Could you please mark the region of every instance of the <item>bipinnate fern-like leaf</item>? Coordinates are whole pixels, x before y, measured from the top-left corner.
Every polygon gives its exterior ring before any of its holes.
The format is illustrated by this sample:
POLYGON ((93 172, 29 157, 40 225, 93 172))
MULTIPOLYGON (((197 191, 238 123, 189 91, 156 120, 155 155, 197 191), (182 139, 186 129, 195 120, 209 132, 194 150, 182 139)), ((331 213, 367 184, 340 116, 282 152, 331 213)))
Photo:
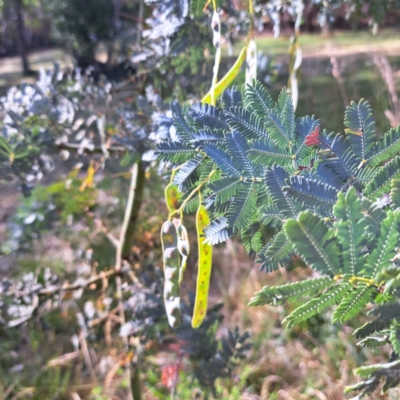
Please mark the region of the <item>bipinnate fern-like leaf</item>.
POLYGON ((320 277, 317 278, 305 280, 273 287, 265 286, 259 291, 255 293, 254 297, 250 300, 249 305, 252 306, 256 306, 268 304, 281 304, 287 301, 297 299, 308 294, 314 294, 327 288, 332 285, 332 279, 329 277, 320 277))
POLYGON ((277 233, 267 245, 263 247, 259 253, 259 258, 256 262, 261 263, 260 270, 264 270, 267 272, 271 272, 279 268, 279 266, 283 267, 289 263, 291 259, 292 249, 292 244, 287 238, 283 230, 282 230, 278 233, 277 233))
POLYGON ((390 320, 385 318, 378 318, 378 319, 366 323, 360 327, 356 329, 353 333, 357 339, 364 338, 365 338, 375 333, 375 332, 379 332, 383 330, 388 328, 390 324, 390 320))
POLYGON ((375 307, 370 313, 370 314, 378 317, 374 320, 366 323, 362 326, 355 330, 353 334, 358 339, 367 337, 376 332, 380 332, 388 329, 392 321, 400 321, 400 302, 392 302, 384 304, 375 307))
POLYGON ((249 146, 247 142, 243 136, 237 131, 233 131, 232 133, 227 134, 226 139, 226 145, 227 153, 231 156, 235 163, 235 167, 241 171, 241 175, 250 177, 254 177, 254 168, 253 164, 249 159, 247 155, 247 151, 249 150, 249 146))
POLYGON ((297 219, 289 219, 284 226, 284 230, 287 237, 292 243, 296 253, 300 255, 305 262, 313 269, 325 275, 334 276, 339 273, 342 267, 342 261, 339 244, 334 230, 328 227, 321 218, 309 211, 299 213, 297 219))
POLYGON ((383 166, 378 168, 365 188, 364 193, 365 196, 372 200, 376 200, 385 193, 389 193, 390 187, 390 183, 392 179, 396 179, 400 177, 400 157, 396 157, 387 163, 383 166))
POLYGON ((287 168, 293 163, 294 156, 287 150, 283 148, 279 148, 272 142, 265 139, 261 139, 253 142, 251 147, 247 152, 250 159, 256 163, 271 167, 275 164, 283 166, 287 168))
POLYGON ((280 209, 281 214, 288 218, 291 217, 295 217, 300 209, 300 207, 289 194, 283 190, 286 185, 286 181, 289 177, 288 172, 283 168, 279 166, 275 166, 272 168, 267 168, 265 176, 265 182, 267 187, 267 191, 270 197, 273 201, 276 206, 280 209))
POLYGON ((374 279, 378 271, 388 267, 392 262, 392 260, 396 253, 396 247, 398 246, 399 230, 399 218, 400 212, 388 211, 387 216, 382 222, 380 226, 380 235, 376 242, 375 246, 368 258, 363 271, 363 275, 368 278, 374 279))
POLYGON ((291 133, 286 130, 285 124, 281 117, 273 110, 270 110, 269 114, 266 115, 264 124, 268 132, 269 138, 278 146, 290 148, 291 144, 291 133))
POLYGON ((385 382, 382 388, 382 393, 385 393, 389 389, 398 386, 400 383, 400 360, 397 355, 393 360, 386 363, 376 364, 360 367, 355 370, 355 373, 359 376, 366 379, 354 385, 345 388, 345 393, 349 393, 355 391, 361 391, 358 396, 352 399, 361 399, 365 396, 374 392, 380 384, 380 380, 384 377, 385 382))
POLYGON ((267 132, 261 119, 255 114, 251 113, 242 107, 231 107, 229 110, 225 111, 226 120, 230 128, 237 131, 247 139, 256 139, 262 137, 267 138, 268 136, 267 132))
POLYGON ((270 110, 274 108, 274 104, 270 95, 263 84, 258 81, 254 81, 252 85, 247 85, 245 89, 245 94, 244 101, 247 109, 251 109, 259 118, 264 118, 268 114, 270 110))
MULTIPOLYGON (((295 115, 292 98, 290 95, 289 96, 286 90, 285 91, 286 97, 281 110, 281 115, 286 131, 286 133, 291 140, 291 141, 295 141, 295 127, 296 129, 295 115)), ((278 105, 280 100, 281 99, 278 99, 278 105)))
POLYGON ((341 301, 339 305, 335 310, 332 316, 332 323, 339 321, 342 323, 347 320, 352 318, 358 314, 373 298, 377 293, 376 288, 369 286, 357 286, 347 293, 347 294, 341 301))
POLYGON ((351 179, 349 174, 347 172, 343 167, 341 162, 337 159, 328 159, 330 160, 325 160, 319 163, 316 170, 318 178, 323 182, 336 189, 339 190, 351 179))
POLYGON ((353 100, 346 109, 344 122, 347 129, 345 131, 349 133, 348 140, 351 148, 360 161, 367 160, 368 156, 376 141, 375 122, 370 104, 362 98, 357 105, 353 100))
POLYGON ((213 201, 219 204, 225 203, 235 196, 241 185, 241 180, 236 178, 232 178, 228 177, 229 178, 223 178, 219 180, 213 181, 209 186, 211 193, 210 198, 212 197, 213 201))
POLYGON ((338 196, 338 200, 333 209, 333 213, 337 220, 334 227, 338 230, 337 234, 341 247, 341 251, 343 259, 343 273, 355 276, 359 274, 364 267, 365 258, 361 253, 364 246, 364 235, 368 225, 362 212, 362 204, 354 188, 350 188, 345 195, 339 191, 338 196))
POLYGON ((207 144, 204 146, 204 150, 209 157, 213 160, 217 167, 229 177, 241 178, 241 170, 236 167, 232 161, 222 149, 213 144, 207 144))
POLYGON ((337 199, 337 189, 324 183, 304 176, 292 176, 289 180, 290 185, 285 187, 283 189, 288 196, 293 199, 302 204, 304 208, 316 209, 324 213, 331 214, 331 210, 337 199))
POLYGON ((174 177, 173 182, 176 185, 178 185, 180 191, 183 192, 190 189, 193 185, 197 182, 198 178, 197 170, 204 158, 201 154, 197 154, 194 158, 189 160, 182 166, 174 177))
POLYGON ((285 219, 284 215, 281 213, 279 208, 275 204, 271 202, 271 203, 260 206, 257 211, 257 218, 259 222, 265 225, 269 225, 274 228, 280 228, 284 219, 285 219))
POLYGON ((378 166, 383 162, 385 162, 394 157, 400 153, 400 126, 391 129, 385 133, 384 137, 377 141, 372 149, 370 159, 369 157, 368 163, 373 166, 378 166))
POLYGON ((347 137, 343 134, 339 133, 335 135, 331 134, 326 138, 326 141, 331 143, 330 146, 334 153, 333 159, 330 158, 324 161, 329 163, 332 161, 337 161, 332 166, 335 170, 336 173, 340 176, 346 176, 346 180, 353 175, 356 175, 358 166, 359 166, 360 162, 352 149, 347 142, 347 137))
POLYGON ((376 372, 381 371, 387 369, 387 370, 395 368, 398 369, 400 366, 400 360, 397 360, 392 362, 381 364, 375 364, 357 368, 355 372, 359 376, 363 378, 367 378, 368 377, 376 372))
POLYGON ((392 210, 393 209, 399 209, 400 207, 400 180, 398 179, 393 179, 391 182, 390 201, 392 210))
POLYGON ((263 240, 262 233, 260 229, 260 225, 256 220, 251 223, 247 229, 241 233, 241 239, 246 251, 249 255, 253 255, 259 252, 263 247, 263 240))
POLYGON ((344 392, 346 393, 350 393, 356 391, 360 393, 357 396, 352 398, 352 400, 361 400, 363 397, 372 393, 376 390, 380 383, 379 378, 373 377, 373 378, 366 381, 362 381, 356 384, 349 386, 345 387, 344 392))
POLYGON ((350 285, 347 281, 339 285, 330 287, 326 292, 322 293, 315 297, 314 297, 301 306, 295 309, 290 315, 285 318, 282 322, 283 323, 287 322, 287 327, 290 328, 295 325, 310 318, 315 315, 321 312, 329 306, 337 304, 344 295, 349 291, 350 285))
POLYGON ((242 101, 242 97, 240 92, 238 91, 236 87, 232 87, 227 89, 223 92, 222 97, 223 104, 225 109, 229 109, 231 107, 237 106, 241 106, 242 101))
POLYGON ((390 342, 394 350, 397 354, 400 354, 400 327, 398 326, 396 327, 391 329, 389 337, 390 342))
POLYGON ((233 232, 228 226, 227 219, 221 216, 211 222, 204 230, 204 235, 205 233, 207 243, 214 245, 224 242, 232 236, 233 232))
POLYGON ((386 338, 381 336, 371 337, 369 336, 357 343, 358 346, 365 347, 374 348, 386 345, 388 342, 386 338))
POLYGON ((229 128, 224 118, 222 111, 218 108, 206 103, 195 103, 188 111, 188 116, 198 125, 204 128, 215 129, 229 129, 229 128))
POLYGON ((161 142, 158 147, 158 154, 160 159, 164 161, 176 163, 182 163, 187 161, 196 156, 196 152, 194 148, 186 144, 179 142, 161 142))
POLYGON ((184 142, 190 142, 193 135, 197 132, 191 128, 185 119, 183 113, 181 106, 176 102, 172 102, 171 107, 173 116, 174 126, 176 130, 176 135, 178 139, 177 141, 184 142))
POLYGON ((313 133, 319 125, 320 121, 315 119, 309 116, 304 117, 296 119, 295 138, 295 153, 293 157, 299 165, 313 152, 313 148, 307 145, 305 141, 305 138, 313 133))
POLYGON ((216 143, 220 142, 224 140, 224 131, 215 129, 211 131, 209 130, 201 130, 194 132, 188 141, 196 146, 201 146, 202 144, 209 143, 216 143))
POLYGON ((362 201, 363 211, 366 221, 368 224, 368 232, 375 238, 379 237, 380 227, 382 222, 386 217, 386 213, 380 208, 375 205, 369 200, 363 197, 362 201))
POLYGON ((234 197, 229 207, 227 214, 227 220, 228 226, 234 229, 242 230, 248 227, 251 222, 253 216, 255 212, 257 204, 257 197, 256 184, 253 182, 242 184, 240 188, 234 197))

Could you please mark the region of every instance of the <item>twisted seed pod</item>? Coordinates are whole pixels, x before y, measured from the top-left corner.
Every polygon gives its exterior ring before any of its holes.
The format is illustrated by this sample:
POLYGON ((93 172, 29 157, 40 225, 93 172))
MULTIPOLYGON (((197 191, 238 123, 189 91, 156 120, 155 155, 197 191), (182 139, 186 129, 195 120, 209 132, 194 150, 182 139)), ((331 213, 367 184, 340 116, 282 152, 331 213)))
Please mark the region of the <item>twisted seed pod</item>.
POLYGON ((161 238, 163 254, 164 272, 164 276, 165 280, 164 285, 164 303, 169 324, 172 327, 179 327, 181 318, 180 309, 180 299, 179 276, 179 261, 178 241, 177 230, 174 224, 170 221, 165 221, 161 230, 161 238))
POLYGON ((256 43, 253 39, 251 40, 250 40, 247 47, 246 60, 246 70, 245 81, 246 85, 248 84, 252 84, 252 83, 257 77, 257 48, 256 43))
POLYGON ((178 242, 178 250, 180 254, 181 258, 179 273, 179 284, 180 286, 183 280, 183 275, 186 268, 187 260, 190 251, 190 247, 187 230, 185 226, 184 225, 180 223, 177 228, 178 242))

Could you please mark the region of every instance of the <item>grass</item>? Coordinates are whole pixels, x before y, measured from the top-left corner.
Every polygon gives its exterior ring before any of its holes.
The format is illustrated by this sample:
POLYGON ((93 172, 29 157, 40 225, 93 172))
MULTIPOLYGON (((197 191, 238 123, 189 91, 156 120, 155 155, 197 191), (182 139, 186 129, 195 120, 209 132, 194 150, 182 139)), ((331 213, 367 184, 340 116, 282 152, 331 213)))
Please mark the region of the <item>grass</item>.
MULTIPOLYGON (((301 34, 298 40, 303 52, 304 56, 321 56, 326 55, 325 51, 327 44, 338 49, 346 50, 350 53, 357 53, 361 50, 368 51, 367 49, 379 50, 383 47, 391 49, 399 54, 400 52, 400 35, 398 31, 390 29, 384 29, 375 36, 369 31, 343 31, 335 32, 329 37, 325 37, 320 34, 301 34)), ((265 52, 266 54, 274 56, 287 54, 290 40, 290 37, 281 36, 275 39, 271 36, 261 35, 256 38, 258 50, 265 52)))

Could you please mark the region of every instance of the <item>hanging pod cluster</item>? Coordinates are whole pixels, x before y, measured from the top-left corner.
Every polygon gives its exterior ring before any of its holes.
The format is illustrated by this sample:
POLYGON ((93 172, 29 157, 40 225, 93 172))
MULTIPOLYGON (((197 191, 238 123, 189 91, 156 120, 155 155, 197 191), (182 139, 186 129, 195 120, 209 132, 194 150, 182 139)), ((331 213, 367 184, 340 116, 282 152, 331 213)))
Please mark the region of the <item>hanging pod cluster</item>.
MULTIPOLYGON (((182 283, 190 248, 189 240, 187 230, 183 223, 183 217, 179 207, 180 194, 176 185, 170 183, 165 190, 165 198, 167 206, 169 210, 169 218, 163 225, 161 231, 161 237, 163 253, 164 281, 164 302, 168 321, 171 327, 176 327, 180 325, 180 287, 182 283)), ((209 223, 209 218, 205 208, 200 202, 196 216, 196 226, 199 257, 199 262, 196 295, 192 324, 195 329, 200 326, 206 315, 208 300, 208 292, 211 273, 212 261, 212 246, 204 242, 204 229, 209 223)))
MULTIPOLYGON (((173 171, 170 183, 165 190, 165 198, 169 213, 169 218, 163 225, 161 231, 165 283, 164 284, 164 303, 170 327, 177 327, 180 323, 180 287, 182 283, 190 248, 187 230, 183 224, 183 211, 188 202, 197 193, 199 200, 196 216, 196 228, 198 247, 198 270, 195 302, 192 320, 192 328, 198 328, 207 314, 208 296, 212 265, 212 245, 205 240, 205 228, 210 225, 210 219, 207 211, 201 201, 201 187, 208 182, 216 170, 212 171, 193 191, 180 205, 180 193, 178 187, 173 182, 175 172, 181 168, 190 165, 186 162, 173 171)), ((215 105, 218 98, 237 76, 245 60, 247 60, 246 81, 250 81, 256 78, 256 66, 257 52, 256 45, 253 39, 253 8, 251 0, 249 2, 249 14, 251 18, 250 30, 245 44, 236 61, 225 75, 218 81, 218 74, 221 57, 221 22, 215 0, 209 0, 201 7, 196 7, 196 15, 203 9, 206 9, 211 2, 214 9, 211 25, 213 36, 213 43, 216 49, 215 60, 213 71, 212 84, 210 90, 203 98, 201 103, 215 105)), ((196 2, 198 6, 203 2, 196 2)))

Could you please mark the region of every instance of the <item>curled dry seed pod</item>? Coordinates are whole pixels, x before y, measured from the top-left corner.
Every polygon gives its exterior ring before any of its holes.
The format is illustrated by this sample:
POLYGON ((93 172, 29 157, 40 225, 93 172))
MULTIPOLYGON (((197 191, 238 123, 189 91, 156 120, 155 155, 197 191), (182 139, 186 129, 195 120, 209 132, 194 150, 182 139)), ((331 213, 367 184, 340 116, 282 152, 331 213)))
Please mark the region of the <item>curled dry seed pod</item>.
POLYGON ((186 268, 187 260, 190 251, 190 247, 187 230, 185 226, 184 225, 180 223, 178 227, 177 226, 178 244, 178 250, 180 254, 181 258, 179 273, 179 285, 181 285, 183 279, 183 275, 186 268))
POLYGON ((253 39, 251 40, 250 40, 247 46, 246 59, 246 74, 245 81, 246 85, 251 84, 257 77, 257 48, 256 43, 253 39))
POLYGON ((164 302, 169 324, 172 327, 178 327, 180 324, 180 299, 179 276, 179 261, 178 240, 176 226, 169 220, 163 224, 161 231, 161 238, 163 254, 164 272, 164 276, 165 280, 164 285, 164 302))
POLYGON ((210 221, 207 211, 204 206, 200 204, 199 208, 196 215, 196 222, 199 258, 198 265, 198 272, 196 288, 196 294, 195 303, 192 321, 192 327, 197 328, 200 326, 206 315, 208 300, 208 295, 212 264, 212 246, 205 242, 204 236, 204 228, 209 225, 210 221))

